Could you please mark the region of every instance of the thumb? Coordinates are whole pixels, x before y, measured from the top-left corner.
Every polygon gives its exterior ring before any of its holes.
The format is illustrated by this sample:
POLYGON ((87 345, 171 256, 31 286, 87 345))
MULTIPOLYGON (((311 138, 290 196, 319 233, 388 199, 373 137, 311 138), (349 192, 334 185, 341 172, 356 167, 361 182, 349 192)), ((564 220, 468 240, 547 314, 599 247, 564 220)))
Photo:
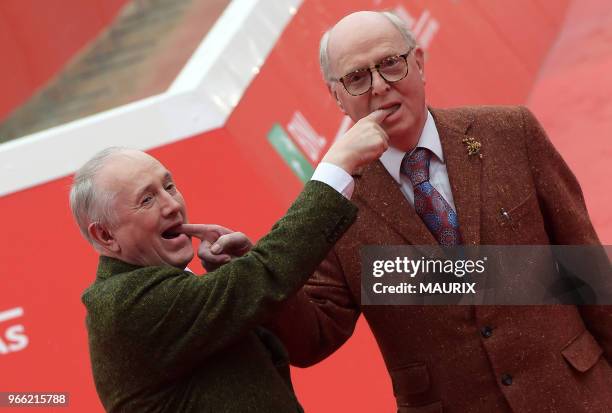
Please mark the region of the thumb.
POLYGON ((250 241, 246 235, 240 232, 236 232, 228 234, 222 235, 212 246, 211 251, 216 254, 222 252, 227 253, 231 255, 242 255, 250 249, 252 245, 250 241))

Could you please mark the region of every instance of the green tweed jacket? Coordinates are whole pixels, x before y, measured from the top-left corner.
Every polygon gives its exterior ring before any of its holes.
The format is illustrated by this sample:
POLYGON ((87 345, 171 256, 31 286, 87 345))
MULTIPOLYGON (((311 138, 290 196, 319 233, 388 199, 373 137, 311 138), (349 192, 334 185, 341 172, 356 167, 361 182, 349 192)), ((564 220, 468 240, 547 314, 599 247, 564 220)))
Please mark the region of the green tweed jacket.
POLYGON ((307 182, 303 191, 284 217, 275 224, 270 233, 261 239, 248 254, 204 276, 197 276, 170 266, 139 267, 108 257, 101 256, 95 282, 83 293, 82 300, 88 310, 86 320, 94 379, 99 396, 106 410, 110 412, 262 412, 277 413, 302 411, 292 390, 284 348, 274 336, 257 326, 270 318, 285 300, 303 284, 354 220, 357 208, 333 189, 320 181, 307 182))

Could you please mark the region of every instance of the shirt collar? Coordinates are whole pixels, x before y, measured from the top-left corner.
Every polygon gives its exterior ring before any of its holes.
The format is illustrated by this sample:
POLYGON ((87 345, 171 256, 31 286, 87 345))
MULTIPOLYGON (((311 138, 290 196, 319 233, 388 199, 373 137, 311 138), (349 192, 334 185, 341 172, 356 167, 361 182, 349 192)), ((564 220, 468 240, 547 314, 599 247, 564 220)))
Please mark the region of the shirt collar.
MULTIPOLYGON (((439 135, 432 114, 427 110, 427 118, 422 132, 416 147, 428 148, 434 155, 438 157, 441 162, 444 163, 444 159, 439 135)), ((390 146, 383 154, 380 159, 385 168, 396 181, 396 182, 400 183, 400 169, 401 163, 406 153, 394 147, 390 146)))

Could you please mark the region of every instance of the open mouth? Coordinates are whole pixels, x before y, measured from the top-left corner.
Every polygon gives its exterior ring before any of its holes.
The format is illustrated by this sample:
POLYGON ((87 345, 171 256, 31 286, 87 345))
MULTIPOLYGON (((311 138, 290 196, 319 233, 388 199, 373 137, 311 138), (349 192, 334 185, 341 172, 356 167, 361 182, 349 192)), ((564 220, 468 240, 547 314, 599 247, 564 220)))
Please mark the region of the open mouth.
POLYGON ((179 224, 169 228, 161 234, 162 238, 167 239, 173 239, 178 237, 183 233, 179 232, 179 228, 181 224, 179 224))

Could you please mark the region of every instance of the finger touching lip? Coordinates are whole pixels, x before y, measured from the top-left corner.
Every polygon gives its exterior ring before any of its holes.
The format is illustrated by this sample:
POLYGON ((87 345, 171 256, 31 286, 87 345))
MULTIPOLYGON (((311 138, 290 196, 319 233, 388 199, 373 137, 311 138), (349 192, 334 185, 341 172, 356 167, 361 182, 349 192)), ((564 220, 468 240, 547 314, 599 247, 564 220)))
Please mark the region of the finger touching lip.
POLYGON ((190 237, 195 236, 199 236, 197 235, 202 233, 201 225, 195 224, 182 224, 176 228, 181 233, 185 234, 190 237))
POLYGON ((397 104, 390 107, 388 108, 389 112, 387 116, 385 117, 385 121, 389 120, 390 121, 396 118, 398 116, 394 116, 398 113, 401 106, 400 104, 397 104))
POLYGON ((380 124, 381 123, 385 120, 387 116, 388 116, 393 112, 389 109, 386 109, 380 108, 368 114, 367 118, 374 120, 375 122, 380 124))
POLYGON ((389 103, 391 104, 386 104, 379 107, 378 109, 385 110, 389 110, 390 112, 391 113, 397 110, 402 105, 399 103, 389 103))

